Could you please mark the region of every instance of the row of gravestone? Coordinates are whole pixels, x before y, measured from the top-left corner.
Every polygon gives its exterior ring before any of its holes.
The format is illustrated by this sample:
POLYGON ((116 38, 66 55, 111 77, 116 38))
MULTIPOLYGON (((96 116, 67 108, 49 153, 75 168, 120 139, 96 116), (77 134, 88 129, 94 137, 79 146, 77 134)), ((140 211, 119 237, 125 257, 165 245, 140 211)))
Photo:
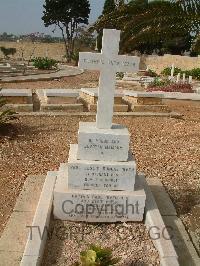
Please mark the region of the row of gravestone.
MULTIPOLYGON (((26 112, 39 111, 43 112, 52 111, 80 112, 87 111, 92 112, 96 112, 97 108, 98 96, 98 88, 84 88, 79 90, 61 89, 44 89, 36 90, 36 94, 33 94, 30 89, 5 89, 1 90, 0 94, 6 99, 7 103, 1 110, 9 109, 10 108, 18 112, 26 112), (34 109, 35 99, 39 100, 39 105, 38 109, 34 109)), ((199 101, 200 99, 200 95, 193 93, 180 93, 176 92, 172 93, 155 92, 157 93, 149 92, 136 92, 129 90, 115 90, 114 105, 114 112, 126 112, 130 111, 135 112, 162 112, 169 113, 170 111, 169 107, 165 103, 164 99, 194 100, 199 101)))
MULTIPOLYGON (((7 103, 4 107, 4 110, 10 108, 18 112, 23 111, 21 112, 31 111, 35 110, 34 106, 35 98, 39 99, 39 106, 38 111, 46 112, 47 111, 56 111, 79 112, 87 111, 92 112, 97 112, 98 92, 98 88, 84 88, 80 90, 58 89, 51 89, 37 90, 36 94, 32 94, 32 91, 28 89, 2 89, 1 94, 5 98, 7 103)), ((161 93, 139 92, 128 91, 124 91, 116 90, 114 98, 114 112, 126 112, 130 111, 141 112, 170 112, 170 109, 162 102, 163 94, 161 93)))

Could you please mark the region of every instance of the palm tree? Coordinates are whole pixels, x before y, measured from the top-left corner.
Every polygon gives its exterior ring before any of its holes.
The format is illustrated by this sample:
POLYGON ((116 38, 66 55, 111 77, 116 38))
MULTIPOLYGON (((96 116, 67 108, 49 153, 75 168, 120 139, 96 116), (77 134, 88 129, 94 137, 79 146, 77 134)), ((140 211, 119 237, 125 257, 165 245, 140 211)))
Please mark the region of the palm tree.
POLYGON ((94 27, 97 31, 103 28, 116 28, 123 31, 121 43, 122 41, 123 52, 127 52, 135 49, 144 52, 147 47, 151 50, 154 48, 162 49, 163 45, 173 40, 178 43, 179 42, 197 38, 200 28, 200 1, 198 0, 160 1, 162 0, 149 2, 146 0, 136 0, 134 1, 130 1, 127 5, 123 5, 112 12, 111 14, 103 16, 95 23, 94 27))

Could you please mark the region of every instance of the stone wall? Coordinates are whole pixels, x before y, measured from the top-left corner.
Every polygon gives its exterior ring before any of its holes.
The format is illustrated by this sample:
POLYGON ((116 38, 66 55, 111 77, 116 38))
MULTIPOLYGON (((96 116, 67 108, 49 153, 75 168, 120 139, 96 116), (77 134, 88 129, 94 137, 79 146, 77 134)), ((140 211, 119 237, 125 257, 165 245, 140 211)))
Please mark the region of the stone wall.
POLYGON ((180 68, 184 70, 191 69, 199 67, 200 69, 200 56, 198 57, 181 56, 177 55, 171 55, 167 54, 163 56, 148 56, 145 58, 143 58, 143 60, 146 66, 149 66, 150 69, 154 70, 159 73, 165 68, 171 66, 174 62, 175 67, 176 67, 180 68))

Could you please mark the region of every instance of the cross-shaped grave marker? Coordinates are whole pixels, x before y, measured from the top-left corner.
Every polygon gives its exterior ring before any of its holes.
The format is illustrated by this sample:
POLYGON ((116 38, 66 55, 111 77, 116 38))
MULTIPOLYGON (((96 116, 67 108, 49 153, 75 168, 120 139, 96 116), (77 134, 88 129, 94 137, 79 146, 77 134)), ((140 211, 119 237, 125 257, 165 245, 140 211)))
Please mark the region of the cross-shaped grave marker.
POLYGON ((139 57, 134 56, 118 55, 119 51, 120 34, 120 30, 108 29, 104 29, 103 32, 102 50, 101 53, 97 53, 83 52, 79 53, 79 67, 84 69, 95 70, 100 70, 99 88, 98 95, 97 113, 96 122, 97 128, 102 129, 108 129, 112 127, 112 122, 114 102, 114 97, 116 78, 116 72, 137 72, 139 69, 139 57))

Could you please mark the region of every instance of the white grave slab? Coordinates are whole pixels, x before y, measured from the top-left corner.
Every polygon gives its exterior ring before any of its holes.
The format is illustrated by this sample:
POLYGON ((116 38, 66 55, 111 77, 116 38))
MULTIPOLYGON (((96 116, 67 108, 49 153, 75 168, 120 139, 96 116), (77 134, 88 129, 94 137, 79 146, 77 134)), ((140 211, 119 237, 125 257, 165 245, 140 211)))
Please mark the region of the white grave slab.
POLYGON ((79 90, 67 89, 45 89, 44 92, 47 97, 79 97, 79 90))
POLYGON ((112 129, 98 129, 95 123, 85 122, 86 123, 80 122, 79 126, 78 139, 78 148, 77 159, 87 160, 118 161, 127 161, 128 157, 130 136, 127 128, 121 125, 113 124, 112 129))
POLYGON ((21 97, 19 96, 28 97, 32 97, 32 93, 31 89, 2 89, 0 92, 1 95, 5 97, 21 97))
POLYGON ((159 92, 160 93, 155 92, 157 93, 151 92, 141 92, 128 90, 124 90, 124 95, 127 96, 138 98, 163 98, 163 94, 159 92))
POLYGON ((139 176, 136 177, 136 191, 110 191, 94 190, 90 190, 68 189, 66 180, 66 176, 63 172, 59 172, 59 174, 54 191, 54 215, 55 219, 58 219, 72 221, 101 222, 117 222, 138 221, 142 221, 143 218, 146 196, 145 192, 141 185, 139 176))
POLYGON ((136 164, 134 160, 132 155, 130 154, 127 162, 94 161, 84 160, 77 160, 77 155, 78 145, 70 145, 70 150, 69 155, 68 164, 63 164, 63 168, 60 169, 65 174, 68 169, 68 187, 71 189, 82 189, 105 190, 123 190, 132 191, 134 190, 136 171, 136 164))
POLYGON ((103 129, 109 129, 112 127, 112 123, 114 100, 114 94, 116 79, 116 72, 137 72, 139 69, 139 63, 140 59, 136 56, 132 57, 124 55, 118 55, 119 49, 120 31, 111 29, 103 29, 103 34, 102 53, 93 53, 83 52, 79 54, 79 67, 81 68, 93 70, 100 70, 99 91, 98 96, 99 94, 97 109, 97 113, 96 124, 98 128, 103 129))

